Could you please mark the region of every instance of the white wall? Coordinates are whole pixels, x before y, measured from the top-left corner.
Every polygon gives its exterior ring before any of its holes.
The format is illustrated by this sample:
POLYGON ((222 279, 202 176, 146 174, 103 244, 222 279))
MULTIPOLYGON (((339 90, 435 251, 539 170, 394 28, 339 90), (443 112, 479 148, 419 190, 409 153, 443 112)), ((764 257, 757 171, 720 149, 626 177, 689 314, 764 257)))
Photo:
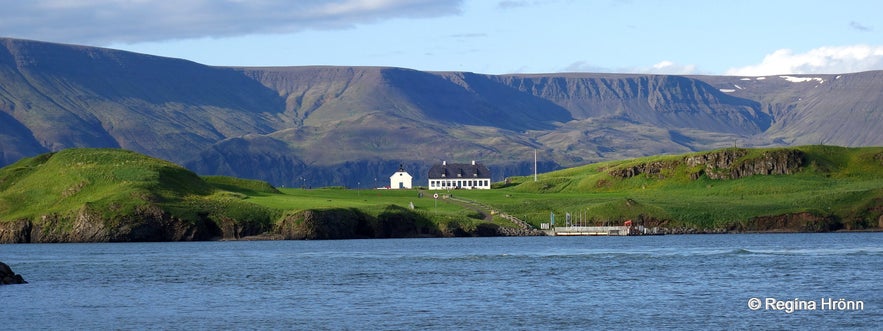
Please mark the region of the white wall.
POLYGON ((389 188, 392 189, 412 189, 412 176, 406 172, 400 171, 390 176, 390 183, 389 188))
POLYGON ((491 189, 491 180, 488 178, 451 178, 449 179, 430 179, 428 183, 428 190, 434 190, 461 189, 491 189))

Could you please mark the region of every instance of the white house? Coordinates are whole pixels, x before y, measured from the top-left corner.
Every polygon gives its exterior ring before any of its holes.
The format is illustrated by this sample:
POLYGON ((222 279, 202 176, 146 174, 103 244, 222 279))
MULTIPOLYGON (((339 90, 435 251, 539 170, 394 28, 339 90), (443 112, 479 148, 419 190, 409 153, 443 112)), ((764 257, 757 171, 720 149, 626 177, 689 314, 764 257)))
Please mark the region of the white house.
POLYGON ((412 176, 402 168, 404 167, 401 164, 399 170, 390 176, 390 182, 389 189, 412 189, 412 176))
POLYGON ((435 190, 460 189, 491 189, 491 174, 489 169, 485 166, 473 160, 471 164, 461 164, 455 163, 449 164, 445 161, 441 164, 432 166, 429 171, 428 176, 428 190, 435 190))

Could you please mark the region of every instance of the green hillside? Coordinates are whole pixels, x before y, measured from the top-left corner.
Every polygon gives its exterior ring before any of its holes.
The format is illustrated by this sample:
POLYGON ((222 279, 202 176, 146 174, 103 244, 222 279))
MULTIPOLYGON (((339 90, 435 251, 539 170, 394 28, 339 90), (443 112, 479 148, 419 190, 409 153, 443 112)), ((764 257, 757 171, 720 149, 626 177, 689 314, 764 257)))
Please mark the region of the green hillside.
POLYGON ((237 184, 249 189, 259 185, 242 180, 204 180, 190 171, 169 162, 145 156, 134 152, 117 149, 69 149, 22 160, 0 170, 0 221, 10 223, 17 221, 30 221, 55 241, 89 241, 89 238, 68 238, 70 228, 83 227, 99 233, 91 235, 113 241, 124 240, 130 235, 136 235, 135 240, 163 240, 165 232, 159 228, 172 226, 200 228, 209 225, 199 239, 209 239, 218 235, 216 222, 226 218, 235 219, 237 223, 260 228, 269 228, 275 211, 242 201, 242 195, 221 189, 230 185, 237 184), (160 234, 142 233, 146 229, 162 232, 160 234))
POLYGON ((509 178, 506 183, 497 183, 494 190, 462 190, 443 192, 459 199, 433 199, 431 190, 357 190, 333 187, 317 189, 278 189, 264 182, 219 176, 201 177, 173 163, 118 149, 71 149, 24 159, 0 170, 0 242, 176 241, 256 238, 275 239, 320 239, 460 236, 518 234, 516 225, 496 215, 503 213, 518 217, 538 227, 554 212, 561 227, 565 214, 570 213, 574 222, 587 225, 619 224, 627 218, 647 227, 660 227, 670 232, 823 231, 879 229, 883 226, 883 148, 847 148, 828 146, 807 146, 796 148, 762 149, 725 149, 691 154, 659 156, 594 164, 541 174, 535 182, 532 176, 509 178))
POLYGON ((845 229, 864 229, 881 227, 883 210, 883 148, 847 148, 828 146, 806 146, 786 149, 727 149, 681 155, 659 156, 594 164, 541 174, 535 182, 532 176, 510 178, 510 184, 491 192, 466 192, 462 194, 522 217, 535 225, 549 221, 550 212, 562 215, 569 213, 591 224, 618 223, 627 219, 640 220, 649 226, 683 227, 697 229, 714 229, 736 231, 769 230, 822 231, 845 229), (687 159, 716 158, 729 158, 727 167, 688 164, 687 159), (711 179, 723 175, 729 176, 742 175, 727 179, 711 179), (789 174, 768 174, 777 171, 789 174))
POLYGON ((212 193, 212 188, 197 176, 173 164, 131 152, 111 149, 87 150, 71 149, 23 160, 0 170, 0 188, 2 195, 0 202, 0 211, 7 219, 32 218, 40 215, 62 213, 87 205, 97 209, 130 212, 137 206, 144 203, 174 204, 189 196, 204 196, 212 193))
POLYGON ((22 160, 0 170, 0 242, 166 241, 184 240, 237 239, 253 236, 296 239, 467 235, 478 228, 483 216, 472 210, 449 204, 436 204, 428 198, 419 199, 415 191, 325 189, 280 191, 264 182, 221 176, 200 177, 187 169, 166 161, 119 149, 69 149, 22 160))

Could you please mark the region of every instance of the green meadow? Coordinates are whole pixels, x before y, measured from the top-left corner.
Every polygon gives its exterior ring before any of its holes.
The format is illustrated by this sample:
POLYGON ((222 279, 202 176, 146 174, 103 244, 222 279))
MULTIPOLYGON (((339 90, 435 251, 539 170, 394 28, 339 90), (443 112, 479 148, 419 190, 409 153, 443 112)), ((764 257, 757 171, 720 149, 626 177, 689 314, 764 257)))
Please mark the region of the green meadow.
MULTIPOLYGON (((690 155, 671 155, 598 163, 542 174, 535 181, 533 176, 513 177, 489 190, 430 191, 423 189, 398 190, 350 189, 335 187, 311 189, 274 188, 265 182, 218 176, 201 177, 173 163, 118 149, 72 149, 25 159, 0 170, 0 221, 29 220, 39 221, 44 215, 56 215, 72 219, 83 209, 98 210, 109 220, 120 219, 145 205, 156 205, 171 214, 184 220, 205 216, 212 220, 231 219, 237 222, 263 224, 267 229, 287 215, 306 210, 354 209, 371 216, 407 211, 444 228, 455 222, 462 228, 473 228, 489 219, 501 226, 514 226, 496 215, 501 212, 518 217, 536 226, 549 221, 550 213, 556 214, 556 225, 562 225, 566 212, 583 224, 618 224, 627 219, 652 221, 667 226, 703 229, 726 228, 747 224, 757 218, 796 214, 812 215, 837 221, 842 229, 879 229, 883 212, 883 148, 847 148, 828 146, 806 146, 793 148, 803 153, 802 165, 790 175, 755 175, 737 179, 711 179, 705 175, 696 177, 697 169, 679 161, 690 155), (614 175, 617 169, 654 162, 669 165, 656 174, 644 174, 623 178, 614 175), (448 195, 480 203, 483 207, 471 207, 450 199, 448 195), (440 193, 442 198, 434 199, 433 193, 440 193)), ((782 149, 750 149, 737 162, 751 162, 764 153, 782 149)))
MULTIPOLYGON (((630 160, 605 162, 543 174, 535 182, 532 176, 514 178, 502 189, 484 192, 463 192, 464 196, 492 205, 535 224, 548 222, 550 211, 560 215, 570 213, 594 224, 615 223, 630 219, 651 218, 667 220, 669 225, 699 228, 724 228, 737 224, 744 224, 757 217, 804 213, 837 219, 847 228, 861 229, 878 227, 883 205, 883 148, 845 148, 829 146, 806 146, 795 148, 805 153, 804 165, 793 174, 783 175, 756 175, 738 179, 716 180, 703 176, 693 180, 689 175, 696 171, 682 163, 662 170, 662 179, 644 174, 626 179, 616 178, 609 173, 618 168, 654 162, 675 163, 686 155, 657 156, 630 160)), ((743 159, 747 161, 757 158, 761 153, 777 149, 752 149, 743 159)))

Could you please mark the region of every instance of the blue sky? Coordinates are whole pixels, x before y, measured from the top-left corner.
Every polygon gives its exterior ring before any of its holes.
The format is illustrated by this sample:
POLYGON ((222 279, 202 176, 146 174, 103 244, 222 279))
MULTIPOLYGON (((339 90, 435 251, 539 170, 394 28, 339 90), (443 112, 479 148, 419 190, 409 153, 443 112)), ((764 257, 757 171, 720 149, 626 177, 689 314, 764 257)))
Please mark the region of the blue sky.
POLYGON ((840 73, 883 69, 883 1, 745 0, 735 1, 565 0, 454 0, 311 0, 289 1, 263 0, 182 0, 172 1, 130 0, 49 0, 15 1, 0 0, 0 36, 105 47, 190 60, 209 65, 234 66, 301 66, 306 65, 391 66, 434 71, 466 71, 491 74, 520 73, 591 72, 752 75, 840 73))

